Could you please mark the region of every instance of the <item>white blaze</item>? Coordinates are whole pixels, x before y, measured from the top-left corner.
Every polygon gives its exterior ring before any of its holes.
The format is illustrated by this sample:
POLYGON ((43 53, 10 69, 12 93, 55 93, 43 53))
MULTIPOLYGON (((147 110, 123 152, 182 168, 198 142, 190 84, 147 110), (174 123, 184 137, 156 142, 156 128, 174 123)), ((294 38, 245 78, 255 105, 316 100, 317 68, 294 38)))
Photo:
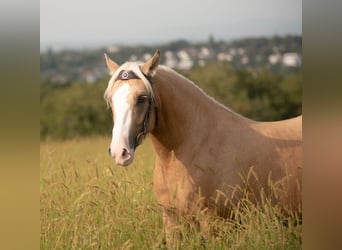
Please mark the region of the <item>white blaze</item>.
POLYGON ((112 101, 115 113, 115 122, 112 133, 112 137, 111 148, 113 153, 120 153, 123 147, 127 149, 131 150, 129 143, 129 131, 131 126, 131 122, 132 114, 131 108, 128 102, 128 98, 130 87, 128 84, 124 84, 120 86, 112 97, 112 101))

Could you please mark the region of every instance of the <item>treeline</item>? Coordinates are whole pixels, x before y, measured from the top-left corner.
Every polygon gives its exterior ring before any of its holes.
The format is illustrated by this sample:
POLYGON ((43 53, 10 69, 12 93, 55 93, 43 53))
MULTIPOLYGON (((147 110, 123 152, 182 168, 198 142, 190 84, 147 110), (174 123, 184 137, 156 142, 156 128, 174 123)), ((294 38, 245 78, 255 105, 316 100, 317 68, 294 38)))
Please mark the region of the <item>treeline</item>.
MULTIPOLYGON (((265 121, 285 119, 301 114, 301 99, 302 77, 301 72, 291 75, 284 76, 272 73, 267 70, 252 72, 244 70, 235 70, 227 63, 212 63, 202 67, 197 67, 190 71, 182 74, 191 79, 203 89, 206 93, 225 105, 237 112, 252 119, 265 121)), ((106 104, 103 98, 103 93, 107 85, 110 76, 100 80, 93 84, 86 84, 78 82, 74 82, 61 85, 48 82, 41 82, 41 108, 40 131, 41 139, 52 138, 64 139, 83 136, 102 135, 106 135, 110 136, 113 123, 112 120, 111 110, 107 108, 106 104)))
POLYGON ((267 69, 258 71, 236 70, 231 67, 228 63, 213 63, 203 67, 197 67, 190 72, 183 74, 200 86, 206 93, 233 110, 251 119, 262 121, 271 121, 285 119, 301 114, 302 80, 302 75, 301 71, 290 75, 285 75, 273 73, 267 69))
POLYGON ((106 87, 108 79, 104 79, 92 84, 86 84, 78 82, 67 83, 62 85, 48 82, 41 82, 40 105, 41 112, 40 121, 40 133, 41 139, 48 138, 55 138, 64 139, 83 136, 87 136, 105 134, 110 134, 112 124, 111 111, 106 106, 106 104, 103 98, 103 93, 106 87))

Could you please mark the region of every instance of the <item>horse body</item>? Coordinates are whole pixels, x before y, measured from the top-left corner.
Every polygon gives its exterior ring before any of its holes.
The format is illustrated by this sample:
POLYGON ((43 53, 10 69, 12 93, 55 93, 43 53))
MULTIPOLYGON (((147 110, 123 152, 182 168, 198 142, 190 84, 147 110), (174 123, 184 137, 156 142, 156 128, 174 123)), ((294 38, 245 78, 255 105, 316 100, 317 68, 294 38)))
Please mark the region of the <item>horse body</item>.
POLYGON ((174 224, 174 214, 192 214, 205 207, 212 211, 219 206, 219 215, 227 216, 231 204, 237 201, 243 194, 234 191, 234 187, 244 187, 248 180, 248 188, 254 195, 255 202, 259 202, 262 189, 266 194, 273 189, 281 190, 277 193, 277 200, 285 210, 297 211, 300 207, 301 201, 302 134, 302 117, 276 122, 257 122, 240 116, 212 99, 190 81, 172 70, 158 65, 159 61, 159 52, 142 65, 132 64, 119 66, 106 56, 107 65, 113 75, 105 93, 105 97, 112 107, 114 123, 112 143, 109 152, 118 164, 127 165, 132 162, 137 141, 141 134, 149 133, 156 152, 156 157, 153 180, 153 186, 159 202, 163 208, 163 216, 166 229, 174 224), (131 70, 130 74, 138 77, 116 80, 122 70, 131 70), (141 93, 150 98, 149 102, 140 102, 141 93), (115 116, 121 117, 125 124, 115 124, 115 116), (125 93, 125 97, 115 97, 115 92, 125 93), (113 107, 118 104, 119 99, 126 103, 121 107, 113 107), (217 198, 219 191, 226 196, 217 198), (115 114, 127 109, 123 114, 115 114), (270 187, 270 181, 275 185, 270 187), (152 83, 147 80, 152 79, 152 83), (250 174, 251 169, 254 174, 250 174), (231 203, 227 202, 227 197, 231 203))
POLYGON ((286 174, 290 176, 292 192, 281 200, 283 206, 298 209, 300 194, 297 184, 300 179, 301 155, 301 117, 283 121, 273 122, 257 122, 244 118, 224 107, 206 95, 192 83, 176 73, 160 67, 154 78, 154 90, 160 110, 158 117, 158 124, 151 133, 151 139, 156 150, 157 156, 154 173, 154 187, 159 202, 165 207, 175 207, 182 213, 188 213, 192 210, 197 208, 198 200, 204 197, 207 206, 215 198, 217 190, 227 191, 227 186, 245 185, 240 173, 248 173, 250 167, 254 166, 254 170, 260 180, 252 189, 257 193, 261 187, 266 187, 270 171, 275 182, 281 180, 286 174))

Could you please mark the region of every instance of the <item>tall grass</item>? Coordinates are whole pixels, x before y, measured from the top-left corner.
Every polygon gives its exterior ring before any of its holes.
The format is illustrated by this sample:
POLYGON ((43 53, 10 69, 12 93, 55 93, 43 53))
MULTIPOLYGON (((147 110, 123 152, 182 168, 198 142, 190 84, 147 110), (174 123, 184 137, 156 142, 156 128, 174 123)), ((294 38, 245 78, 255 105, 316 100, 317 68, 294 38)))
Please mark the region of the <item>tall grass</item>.
MULTIPOLYGON (((161 212, 152 188, 152 175, 154 159, 154 152, 148 139, 137 151, 133 165, 126 168, 116 166, 107 154, 107 149, 110 138, 90 138, 65 141, 50 141, 42 142, 40 148, 41 172, 40 182, 41 222, 41 249, 165 249, 161 212)), ((189 224, 187 218, 180 219, 178 229, 182 235, 182 240, 177 247, 184 249, 301 249, 301 225, 296 223, 298 219, 294 216, 285 218, 281 217, 279 207, 273 205, 266 200, 257 207, 244 198, 235 209, 235 220, 225 220, 214 217, 208 223, 209 229, 216 232, 204 238, 202 234, 189 224)), ((204 219, 205 214, 199 214, 199 220, 204 219)))

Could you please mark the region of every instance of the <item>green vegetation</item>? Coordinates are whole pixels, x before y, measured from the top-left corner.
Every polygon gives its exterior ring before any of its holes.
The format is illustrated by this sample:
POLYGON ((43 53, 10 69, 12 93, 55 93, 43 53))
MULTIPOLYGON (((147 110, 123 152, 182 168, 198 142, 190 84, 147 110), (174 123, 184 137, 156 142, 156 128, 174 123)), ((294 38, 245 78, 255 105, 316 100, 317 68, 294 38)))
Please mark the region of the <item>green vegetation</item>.
POLYGON ((302 78, 301 72, 286 76, 273 73, 266 69, 259 71, 234 70, 226 63, 213 63, 203 67, 197 67, 185 75, 191 79, 203 89, 204 91, 215 99, 239 113, 249 118, 257 120, 268 121, 278 120, 290 118, 301 114, 301 100, 302 78))
POLYGON ((102 81, 95 84, 84 84, 76 82, 63 85, 48 83, 41 83, 41 94, 40 98, 41 104, 40 132, 41 138, 60 138, 62 139, 74 137, 87 136, 110 133, 112 125, 111 110, 106 108, 106 104, 103 98, 103 94, 107 84, 108 79, 103 79, 102 81))
MULTIPOLYGON (((301 97, 302 77, 301 72, 286 76, 273 73, 267 70, 257 71, 235 70, 227 63, 216 63, 208 64, 202 67, 196 67, 190 71, 181 73, 192 80, 202 88, 206 93, 225 105, 237 112, 252 119, 265 121, 285 119, 301 114, 301 97)), ((103 93, 109 80, 109 76, 92 84, 86 84, 78 82, 74 82, 66 84, 60 84, 45 82, 41 82, 41 109, 40 134, 42 139, 51 138, 61 138, 63 139, 84 136, 103 135, 109 135, 112 127, 112 117, 110 109, 107 109, 105 101, 103 99, 103 93)))
MULTIPOLYGON (((157 204, 152 187, 152 175, 154 152, 149 139, 137 150, 135 160, 132 166, 126 168, 115 166, 106 151, 110 138, 95 137, 62 141, 49 141, 41 142, 40 149, 41 172, 40 178, 41 230, 40 249, 165 249, 161 213, 161 209, 157 204)), ((302 227, 295 216, 285 217, 280 213, 279 207, 270 204, 267 199, 258 206, 253 205, 245 198, 234 211, 236 220, 223 220, 219 218, 213 218, 209 223, 210 229, 214 230, 215 234, 210 235, 204 240, 201 234, 188 224, 188 218, 181 218, 178 230, 183 236, 183 240, 178 246, 182 249, 301 249, 301 233, 302 227)))

